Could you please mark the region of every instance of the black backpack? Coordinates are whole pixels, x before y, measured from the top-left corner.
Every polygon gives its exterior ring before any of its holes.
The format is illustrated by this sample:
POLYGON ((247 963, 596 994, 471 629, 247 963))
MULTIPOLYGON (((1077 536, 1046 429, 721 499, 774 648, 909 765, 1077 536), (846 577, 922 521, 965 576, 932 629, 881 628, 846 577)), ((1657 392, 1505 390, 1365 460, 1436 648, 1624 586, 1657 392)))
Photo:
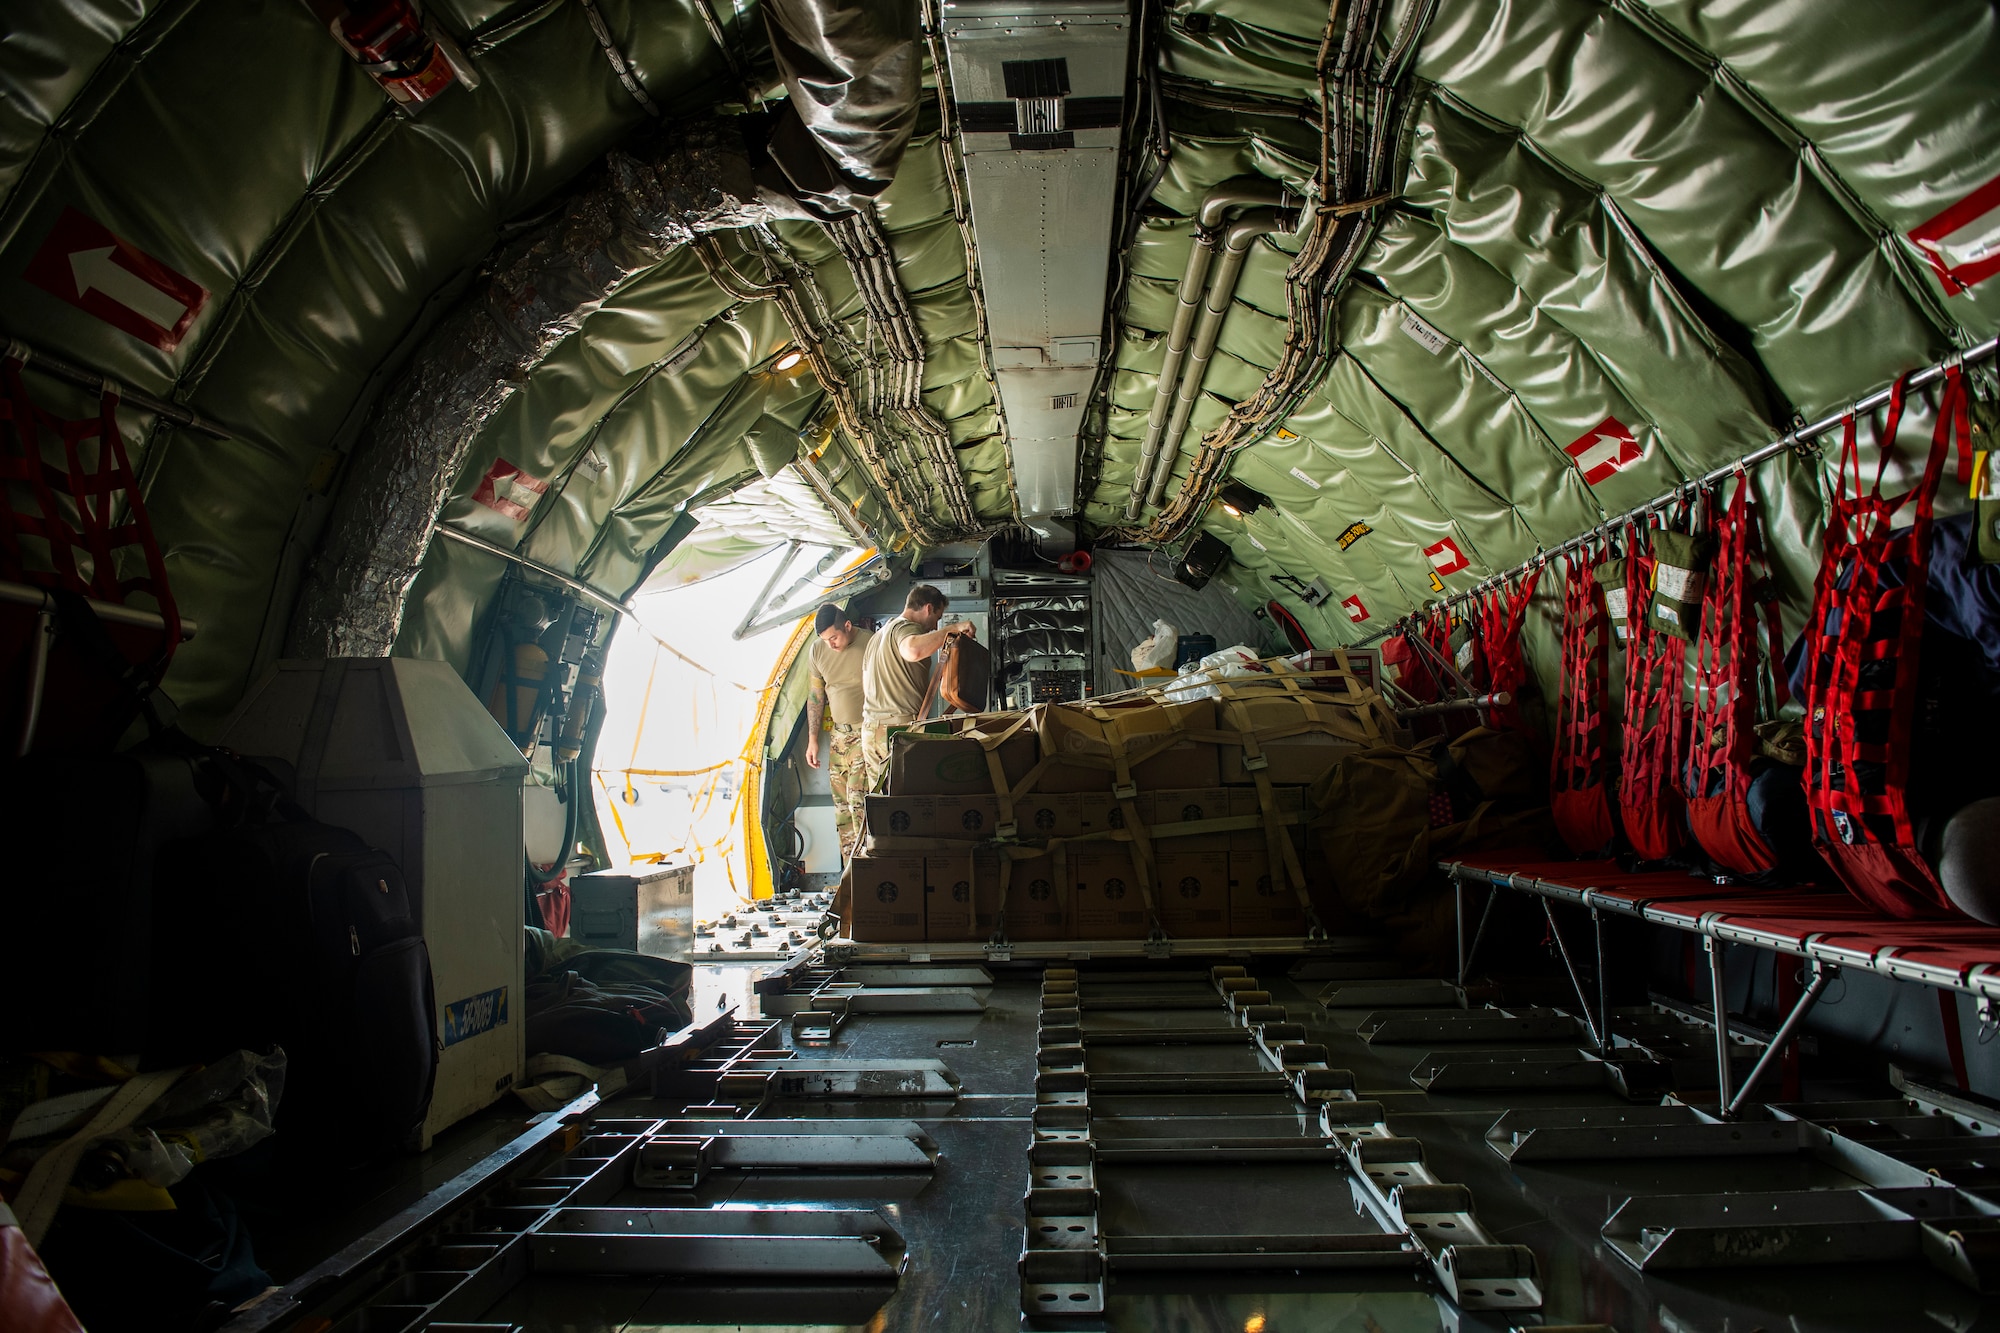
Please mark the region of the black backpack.
POLYGON ((430 960, 395 860, 348 830, 313 821, 283 798, 247 799, 245 771, 265 794, 274 785, 269 775, 225 758, 216 761, 231 792, 223 804, 241 822, 164 848, 155 874, 155 1019, 149 1055, 163 1063, 210 1060, 226 1050, 282 1045, 289 1057, 286 1092, 276 1120, 280 1131, 328 1132, 358 1157, 396 1149, 415 1137, 429 1111, 439 1052, 430 960))

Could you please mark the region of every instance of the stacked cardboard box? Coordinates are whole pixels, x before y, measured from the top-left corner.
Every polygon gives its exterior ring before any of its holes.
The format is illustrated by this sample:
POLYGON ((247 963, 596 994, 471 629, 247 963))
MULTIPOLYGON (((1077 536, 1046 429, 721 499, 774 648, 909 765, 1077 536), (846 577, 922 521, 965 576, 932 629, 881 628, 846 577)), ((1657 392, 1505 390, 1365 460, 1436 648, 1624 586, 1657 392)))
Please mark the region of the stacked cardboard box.
POLYGON ((1302 935, 1309 923, 1288 862, 1306 872, 1308 890, 1322 877, 1308 848, 1309 787, 1344 754, 1388 738, 1396 722, 1374 693, 1342 676, 1334 689, 1318 674, 1306 681, 1227 680, 1214 698, 1166 700, 1144 695, 950 719, 892 737, 888 791, 866 797, 866 844, 849 868, 838 905, 848 934, 859 942, 987 942, 999 931, 1017 941, 1142 939, 1158 929, 1177 939, 1302 935))

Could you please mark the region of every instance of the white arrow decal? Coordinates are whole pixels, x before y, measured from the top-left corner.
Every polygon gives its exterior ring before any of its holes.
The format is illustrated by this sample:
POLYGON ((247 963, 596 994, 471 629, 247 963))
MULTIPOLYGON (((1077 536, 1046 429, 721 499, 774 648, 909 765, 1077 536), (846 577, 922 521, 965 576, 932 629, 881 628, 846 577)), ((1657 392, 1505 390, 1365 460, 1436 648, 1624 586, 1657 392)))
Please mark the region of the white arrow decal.
POLYGON ((1599 432, 1595 437, 1595 442, 1576 456, 1578 468, 1588 474, 1596 471, 1602 467, 1616 468, 1626 442, 1618 436, 1599 432))
POLYGON ((182 301, 114 262, 115 246, 70 253, 69 259, 79 298, 94 289, 166 331, 172 331, 188 309, 182 301))

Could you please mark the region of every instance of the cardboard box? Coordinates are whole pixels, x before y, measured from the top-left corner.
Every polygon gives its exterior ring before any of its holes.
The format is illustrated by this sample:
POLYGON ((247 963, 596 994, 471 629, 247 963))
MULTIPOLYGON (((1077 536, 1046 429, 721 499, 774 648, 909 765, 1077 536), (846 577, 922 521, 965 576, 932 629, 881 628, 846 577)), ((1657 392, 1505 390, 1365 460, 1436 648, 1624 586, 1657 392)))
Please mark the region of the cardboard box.
MULTIPOLYGON (((1068 880, 1057 878, 1056 857, 1045 855, 1007 862, 1008 884, 1005 899, 1005 923, 1009 939, 1024 941, 1073 938, 1073 886, 1068 880)), ((1066 862, 1074 867, 1076 857, 1070 856, 1066 862)))
POLYGON ((896 855, 884 857, 857 857, 850 863, 852 919, 847 923, 851 939, 866 942, 921 942, 925 937, 925 860, 923 856, 896 855))
MULTIPOLYGON (((1304 935, 1306 927, 1303 911, 1282 866, 1273 867, 1264 830, 1253 830, 1229 835, 1229 917, 1231 934, 1240 938, 1304 935)), ((1303 841, 1299 829, 1287 829, 1285 835, 1299 848, 1303 841)))
MULTIPOLYGON (((1077 824, 1071 836, 1082 836, 1127 828, 1125 804, 1105 791, 1073 794, 1064 799, 1074 802, 1072 809, 1077 824)), ((1142 792, 1133 798, 1132 804, 1143 821, 1151 824, 1152 794, 1142 792)))
MULTIPOLYGON (((1114 743, 1121 744, 1128 756, 1155 748, 1176 730, 1212 731, 1216 727, 1214 700, 1204 699, 1185 703, 1109 705, 1103 709, 1109 720, 1099 718, 1081 708, 1055 705, 1039 709, 1034 720, 1042 754, 1055 756, 1043 769, 1036 788, 1042 792, 1109 792, 1115 783, 1114 743)), ((1182 741, 1129 765, 1133 781, 1141 791, 1220 786, 1217 747, 1207 742, 1182 741)))
POLYGON ((934 831, 936 837, 958 839, 992 839, 999 821, 998 797, 987 795, 934 796, 934 831))
POLYGON ((1018 837, 1035 841, 1051 837, 1071 837, 1103 829, 1101 810, 1087 810, 1085 803, 1094 798, 1084 794, 1066 794, 1035 792, 1020 798, 1014 806, 1018 837), (1091 821, 1093 814, 1099 819, 1094 828, 1091 821))
POLYGON ((872 837, 935 837, 936 797, 869 793, 864 797, 864 824, 866 832, 872 837))
POLYGON ((1234 809, 1236 793, 1226 787, 1213 786, 1205 788, 1177 789, 1151 793, 1147 815, 1149 826, 1222 818, 1240 812, 1234 809))
POLYGON ((982 942, 991 935, 1002 898, 1001 861, 990 849, 974 850, 969 844, 964 855, 936 854, 926 855, 926 938, 933 942, 982 942))
POLYGON ((1162 839, 1155 844, 1158 873, 1158 899, 1162 925, 1170 935, 1180 938, 1220 938, 1230 934, 1229 914, 1231 905, 1229 835, 1215 834, 1162 839))
MULTIPOLYGON (((1272 793, 1274 806, 1281 816, 1292 816, 1294 827, 1310 822, 1314 809, 1307 787, 1295 785, 1274 785, 1272 793)), ((1259 816, 1262 810, 1259 794, 1255 786, 1229 788, 1229 814, 1236 816, 1259 816)))
MULTIPOLYGON (((1266 774, 1272 783, 1311 785, 1344 756, 1369 743, 1357 707, 1315 701, 1314 708, 1322 720, 1314 725, 1325 728, 1259 743, 1267 763, 1266 774)), ((1281 729, 1298 725, 1307 718, 1299 702, 1280 693, 1240 700, 1219 711, 1221 728, 1234 731, 1240 723, 1247 723, 1252 730, 1281 729)), ((1218 745, 1221 784, 1254 786, 1255 776, 1244 767, 1244 754, 1240 743, 1218 745)))
MULTIPOLYGON (((899 796, 992 795, 995 789, 981 742, 944 733, 910 729, 890 735, 889 791, 899 796)), ((1025 726, 996 747, 1005 779, 1010 788, 1018 786, 1037 763, 1039 753, 1034 733, 1025 726)))
POLYGON ((1087 847, 1068 856, 1074 886, 1074 937, 1083 940, 1146 938, 1150 928, 1144 900, 1127 845, 1111 843, 1099 848, 1087 847))

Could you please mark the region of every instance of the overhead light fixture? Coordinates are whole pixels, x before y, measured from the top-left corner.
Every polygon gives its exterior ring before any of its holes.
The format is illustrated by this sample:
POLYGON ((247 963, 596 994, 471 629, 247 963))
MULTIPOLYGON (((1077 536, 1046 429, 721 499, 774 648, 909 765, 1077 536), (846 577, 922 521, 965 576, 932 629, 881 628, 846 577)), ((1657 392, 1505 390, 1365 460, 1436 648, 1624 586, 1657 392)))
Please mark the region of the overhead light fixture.
POLYGON ((787 372, 798 366, 804 359, 804 354, 802 350, 797 348, 790 348, 780 353, 771 364, 771 369, 776 372, 787 372))
POLYGON ((1231 481, 1224 484, 1219 493, 1219 502, 1225 511, 1234 517, 1244 517, 1271 505, 1269 497, 1237 481, 1231 481))

